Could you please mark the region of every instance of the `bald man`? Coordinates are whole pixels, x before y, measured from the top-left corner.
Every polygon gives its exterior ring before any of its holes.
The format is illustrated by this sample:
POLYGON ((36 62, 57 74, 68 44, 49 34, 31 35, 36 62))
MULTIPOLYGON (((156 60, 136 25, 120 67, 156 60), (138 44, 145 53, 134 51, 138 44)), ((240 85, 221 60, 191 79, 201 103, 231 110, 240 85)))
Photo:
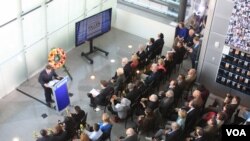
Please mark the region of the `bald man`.
POLYGON ((123 139, 118 140, 120 141, 137 141, 138 139, 137 135, 133 128, 128 128, 126 131, 126 137, 123 139))

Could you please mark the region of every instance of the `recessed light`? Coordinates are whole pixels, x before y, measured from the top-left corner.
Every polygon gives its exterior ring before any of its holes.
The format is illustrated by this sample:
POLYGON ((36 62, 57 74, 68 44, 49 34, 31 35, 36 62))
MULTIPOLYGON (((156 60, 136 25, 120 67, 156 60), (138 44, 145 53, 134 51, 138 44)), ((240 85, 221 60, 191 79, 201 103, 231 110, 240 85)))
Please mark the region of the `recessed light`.
POLYGON ((94 80, 96 78, 94 77, 96 76, 92 75, 91 74, 90 79, 94 80))
POLYGON ((135 72, 138 74, 141 72, 138 70, 135 72))
POLYGON ((14 137, 13 140, 14 141, 19 141, 19 138, 18 137, 14 137))
POLYGON ((116 61, 113 59, 111 59, 110 62, 113 63, 116 61))
POLYGON ((128 45, 128 48, 132 48, 132 45, 128 45))

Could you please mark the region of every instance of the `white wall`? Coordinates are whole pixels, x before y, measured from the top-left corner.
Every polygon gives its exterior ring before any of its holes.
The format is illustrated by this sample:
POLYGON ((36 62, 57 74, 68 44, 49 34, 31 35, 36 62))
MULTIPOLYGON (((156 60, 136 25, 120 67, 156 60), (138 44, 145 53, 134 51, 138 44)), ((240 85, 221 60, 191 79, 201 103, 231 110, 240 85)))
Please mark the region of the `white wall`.
POLYGON ((117 8, 116 19, 116 20, 113 26, 114 27, 119 29, 130 33, 141 37, 147 39, 148 39, 151 37, 157 38, 158 33, 163 33, 165 37, 164 36, 165 42, 165 46, 170 47, 172 46, 174 38, 175 32, 175 27, 173 26, 158 22, 151 19, 146 18, 136 14, 120 9, 117 8))
POLYGON ((0 99, 12 91, 23 82, 39 72, 47 63, 48 52, 54 47, 60 47, 67 51, 69 51, 75 47, 75 22, 104 10, 112 7, 115 16, 115 12, 117 0, 54 0, 46 5, 47 0, 0 0, 0 45, 1 50, 0 55, 0 99), (23 16, 20 15, 38 6, 42 6, 37 9, 23 16), (5 23, 8 22, 15 18, 17 19, 7 25, 1 26, 5 23))

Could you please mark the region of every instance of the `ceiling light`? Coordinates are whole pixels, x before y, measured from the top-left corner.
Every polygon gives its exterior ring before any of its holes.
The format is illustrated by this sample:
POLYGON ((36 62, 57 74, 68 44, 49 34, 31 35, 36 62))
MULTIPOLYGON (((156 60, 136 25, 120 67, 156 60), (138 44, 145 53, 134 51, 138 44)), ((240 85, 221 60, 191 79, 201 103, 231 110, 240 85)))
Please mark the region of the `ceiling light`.
POLYGON ((14 137, 13 140, 14 141, 19 141, 19 138, 18 137, 14 137))
POLYGON ((94 80, 96 78, 94 77, 96 76, 92 75, 91 74, 90 79, 94 80))

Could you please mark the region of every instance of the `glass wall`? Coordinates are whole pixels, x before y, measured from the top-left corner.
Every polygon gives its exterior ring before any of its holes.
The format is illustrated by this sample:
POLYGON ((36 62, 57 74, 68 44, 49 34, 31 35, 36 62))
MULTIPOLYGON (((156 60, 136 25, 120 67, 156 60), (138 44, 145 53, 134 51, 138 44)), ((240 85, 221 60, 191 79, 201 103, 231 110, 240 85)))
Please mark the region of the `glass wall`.
POLYGON ((1 40, 0 42, 1 46, 0 57, 0 91, 1 89, 0 98, 1 98, 13 90, 24 81, 36 74, 46 65, 48 52, 54 47, 60 47, 67 51, 69 51, 74 48, 75 33, 75 23, 87 16, 89 16, 111 7, 115 8, 116 4, 116 0, 5 0, 0 1, 0 36, 1 40))
POLYGON ((177 20, 178 16, 180 0, 119 0, 119 2, 126 4, 126 3, 129 4, 135 5, 141 7, 146 9, 144 10, 150 10, 154 12, 168 16, 177 20))

